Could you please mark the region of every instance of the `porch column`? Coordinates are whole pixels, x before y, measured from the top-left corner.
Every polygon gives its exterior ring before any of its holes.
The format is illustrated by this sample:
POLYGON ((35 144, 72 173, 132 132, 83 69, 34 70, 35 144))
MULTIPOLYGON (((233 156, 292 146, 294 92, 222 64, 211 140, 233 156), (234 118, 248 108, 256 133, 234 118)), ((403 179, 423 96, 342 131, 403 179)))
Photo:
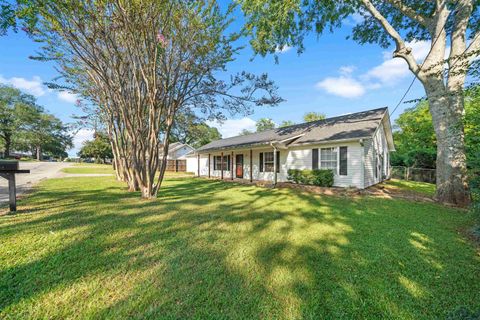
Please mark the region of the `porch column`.
POLYGON ((198 177, 200 177, 200 154, 198 154, 197 157, 197 165, 198 177))
POLYGON ((221 167, 221 178, 223 181, 223 162, 224 160, 223 156, 223 152, 221 152, 221 163, 220 161, 221 167))
POLYGON ((250 150, 250 171, 249 169, 250 173, 250 182, 253 182, 253 153, 251 148, 250 150))
POLYGON ((233 167, 234 169, 233 160, 234 162, 233 158, 234 160, 234 154, 232 150, 231 155, 231 180, 233 180, 234 174, 233 167))
POLYGON ((210 158, 210 154, 208 154, 208 178, 212 177, 211 176, 210 169, 211 171, 210 167, 211 165, 210 158))
POLYGON ((278 184, 277 183, 277 151, 275 147, 273 147, 273 152, 274 168, 274 185, 278 184))

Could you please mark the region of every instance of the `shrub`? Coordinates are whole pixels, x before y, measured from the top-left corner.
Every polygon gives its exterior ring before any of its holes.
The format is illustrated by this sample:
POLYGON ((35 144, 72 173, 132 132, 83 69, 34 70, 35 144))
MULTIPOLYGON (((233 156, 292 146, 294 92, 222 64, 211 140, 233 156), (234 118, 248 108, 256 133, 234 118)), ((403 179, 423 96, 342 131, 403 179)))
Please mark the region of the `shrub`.
POLYGON ((287 172, 287 180, 298 184, 300 180, 300 174, 301 170, 295 169, 288 169, 287 172))
POLYGON ((312 171, 313 179, 312 184, 319 186, 328 187, 332 187, 334 182, 334 178, 333 171, 331 170, 314 170, 312 171))
POLYGON ((333 186, 334 179, 332 170, 322 170, 318 169, 312 170, 306 170, 290 169, 286 172, 288 173, 287 180, 299 184, 304 184, 315 185, 325 187, 329 187, 333 186))

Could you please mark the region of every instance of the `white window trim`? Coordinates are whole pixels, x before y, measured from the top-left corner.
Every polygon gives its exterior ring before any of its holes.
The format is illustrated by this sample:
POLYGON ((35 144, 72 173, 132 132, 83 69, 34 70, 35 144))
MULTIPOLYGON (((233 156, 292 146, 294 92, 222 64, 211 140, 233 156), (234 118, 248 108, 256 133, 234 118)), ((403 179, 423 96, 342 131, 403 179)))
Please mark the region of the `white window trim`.
MULTIPOLYGON (((332 149, 335 151, 336 155, 336 172, 334 172, 334 176, 338 176, 339 174, 339 148, 338 146, 336 147, 327 147, 319 148, 319 169, 322 169, 327 170, 331 168, 326 168, 322 167, 322 149, 332 149)), ((325 161, 327 161, 326 159, 325 161)))

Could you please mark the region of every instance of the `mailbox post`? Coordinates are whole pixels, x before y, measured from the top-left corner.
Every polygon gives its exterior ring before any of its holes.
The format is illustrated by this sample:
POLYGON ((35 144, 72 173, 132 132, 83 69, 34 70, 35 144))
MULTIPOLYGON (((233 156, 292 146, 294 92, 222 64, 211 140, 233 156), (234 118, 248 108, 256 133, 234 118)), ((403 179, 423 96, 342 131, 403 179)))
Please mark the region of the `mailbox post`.
POLYGON ((9 203, 10 211, 12 212, 16 211, 16 187, 15 174, 30 173, 30 170, 20 170, 19 167, 18 161, 0 161, 0 176, 8 180, 9 198, 9 203))

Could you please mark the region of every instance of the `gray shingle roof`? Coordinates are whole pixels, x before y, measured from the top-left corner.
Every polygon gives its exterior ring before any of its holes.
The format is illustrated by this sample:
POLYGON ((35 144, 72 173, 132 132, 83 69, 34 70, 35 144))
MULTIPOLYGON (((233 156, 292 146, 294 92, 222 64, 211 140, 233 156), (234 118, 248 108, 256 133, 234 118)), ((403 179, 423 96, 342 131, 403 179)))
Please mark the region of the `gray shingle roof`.
POLYGON ((214 141, 199 148, 197 151, 202 152, 214 150, 238 148, 259 146, 268 144, 272 142, 292 139, 298 137, 289 146, 332 141, 336 140, 368 138, 372 136, 383 118, 387 108, 381 108, 319 120, 265 131, 242 136, 238 136, 214 141))

